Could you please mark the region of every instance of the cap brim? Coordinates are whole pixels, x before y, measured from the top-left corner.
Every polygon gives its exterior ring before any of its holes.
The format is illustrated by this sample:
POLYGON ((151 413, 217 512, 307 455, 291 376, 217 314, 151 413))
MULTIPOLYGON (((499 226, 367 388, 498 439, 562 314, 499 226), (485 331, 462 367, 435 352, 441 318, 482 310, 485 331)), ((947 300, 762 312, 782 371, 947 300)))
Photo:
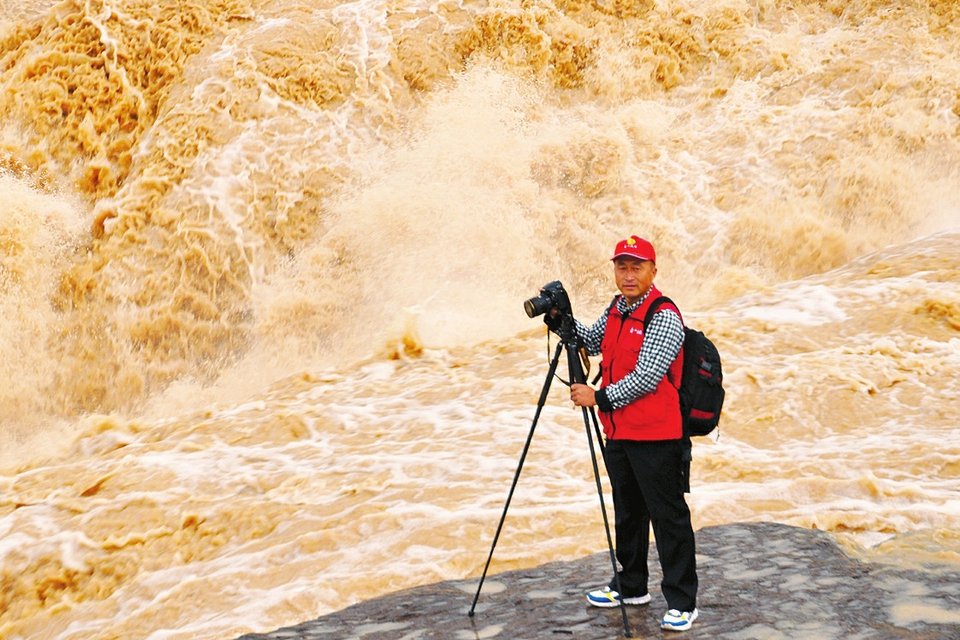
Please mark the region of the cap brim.
POLYGON ((615 255, 611 258, 611 261, 621 257, 629 257, 638 260, 644 261, 648 260, 654 263, 654 259, 649 257, 644 257, 629 253, 623 252, 615 255))

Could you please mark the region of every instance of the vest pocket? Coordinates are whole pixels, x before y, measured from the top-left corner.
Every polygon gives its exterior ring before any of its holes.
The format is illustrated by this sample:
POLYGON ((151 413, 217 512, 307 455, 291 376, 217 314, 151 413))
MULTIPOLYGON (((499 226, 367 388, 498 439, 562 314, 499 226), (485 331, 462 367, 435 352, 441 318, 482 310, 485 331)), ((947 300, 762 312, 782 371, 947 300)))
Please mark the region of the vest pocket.
POLYGON ((640 345, 633 346, 628 344, 617 349, 613 364, 610 372, 612 381, 618 381, 634 371, 639 358, 640 349, 640 345))

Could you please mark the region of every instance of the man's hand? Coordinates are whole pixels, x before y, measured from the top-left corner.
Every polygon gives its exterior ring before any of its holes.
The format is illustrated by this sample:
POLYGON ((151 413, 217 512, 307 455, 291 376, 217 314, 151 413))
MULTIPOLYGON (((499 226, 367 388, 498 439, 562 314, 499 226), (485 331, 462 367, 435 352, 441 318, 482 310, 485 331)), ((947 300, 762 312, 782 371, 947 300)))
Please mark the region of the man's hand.
POLYGON ((549 309, 544 315, 544 323, 552 333, 559 335, 562 323, 562 318, 558 313, 557 309, 549 309))
POLYGON ((594 389, 585 384, 571 384, 570 391, 571 399, 576 406, 585 407, 591 407, 596 406, 595 391, 594 389))

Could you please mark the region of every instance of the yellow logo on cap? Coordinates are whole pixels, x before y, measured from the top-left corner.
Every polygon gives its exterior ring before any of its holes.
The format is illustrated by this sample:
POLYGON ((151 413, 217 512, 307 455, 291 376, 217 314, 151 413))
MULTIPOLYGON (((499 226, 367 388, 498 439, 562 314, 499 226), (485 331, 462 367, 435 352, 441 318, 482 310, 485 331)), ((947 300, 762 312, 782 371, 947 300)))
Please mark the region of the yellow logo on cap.
POLYGON ((636 244, 636 241, 632 237, 626 240, 627 244, 631 246, 636 244))

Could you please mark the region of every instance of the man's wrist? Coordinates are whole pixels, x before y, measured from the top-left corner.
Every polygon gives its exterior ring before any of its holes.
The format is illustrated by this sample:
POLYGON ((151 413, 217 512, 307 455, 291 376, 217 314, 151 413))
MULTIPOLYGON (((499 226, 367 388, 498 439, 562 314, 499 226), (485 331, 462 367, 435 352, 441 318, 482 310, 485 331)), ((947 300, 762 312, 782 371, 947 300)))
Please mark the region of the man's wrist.
POLYGON ((605 387, 596 391, 595 395, 595 399, 598 410, 608 413, 614 410, 607 395, 607 388, 605 387))

